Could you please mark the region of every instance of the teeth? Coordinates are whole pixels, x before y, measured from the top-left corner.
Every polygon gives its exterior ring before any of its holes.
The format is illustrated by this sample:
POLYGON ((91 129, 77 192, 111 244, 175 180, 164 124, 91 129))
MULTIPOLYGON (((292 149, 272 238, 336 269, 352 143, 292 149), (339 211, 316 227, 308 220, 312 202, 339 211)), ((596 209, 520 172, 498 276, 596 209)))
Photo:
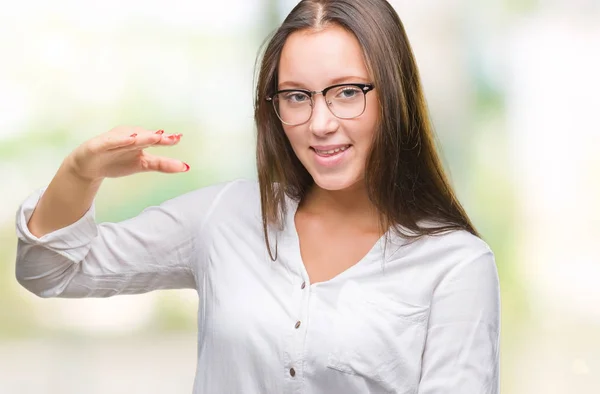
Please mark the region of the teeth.
POLYGON ((349 148, 349 146, 345 146, 343 147, 338 148, 331 150, 326 150, 328 151, 323 150, 319 150, 315 149, 316 152, 320 154, 327 154, 329 155, 344 151, 349 148))

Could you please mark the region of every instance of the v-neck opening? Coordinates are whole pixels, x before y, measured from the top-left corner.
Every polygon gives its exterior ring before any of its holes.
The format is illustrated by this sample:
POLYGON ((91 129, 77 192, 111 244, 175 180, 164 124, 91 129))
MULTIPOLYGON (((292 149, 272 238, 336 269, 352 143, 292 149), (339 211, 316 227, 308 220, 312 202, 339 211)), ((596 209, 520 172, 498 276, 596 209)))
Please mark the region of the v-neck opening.
POLYGON ((307 284, 313 289, 317 286, 321 287, 341 280, 363 266, 379 259, 383 257, 383 249, 382 245, 385 241, 389 233, 389 230, 379 237, 367 253, 356 262, 330 279, 313 283, 310 279, 306 266, 302 257, 300 246, 300 239, 295 222, 295 217, 300 203, 286 196, 286 210, 285 221, 283 230, 285 234, 288 246, 292 249, 293 254, 296 258, 298 267, 301 271, 303 277, 307 280, 307 284))

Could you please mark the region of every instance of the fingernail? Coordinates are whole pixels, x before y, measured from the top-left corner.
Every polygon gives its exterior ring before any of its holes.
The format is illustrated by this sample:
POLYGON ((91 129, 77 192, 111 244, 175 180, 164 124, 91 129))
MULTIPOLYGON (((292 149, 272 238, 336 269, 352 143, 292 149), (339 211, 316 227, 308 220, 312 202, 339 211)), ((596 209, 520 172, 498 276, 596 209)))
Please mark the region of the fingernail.
POLYGON ((185 172, 189 171, 190 167, 187 163, 183 163, 185 166, 186 167, 184 171, 185 172))
POLYGON ((137 133, 133 133, 133 134, 129 136, 131 137, 136 137, 137 135, 137 133))
POLYGON ((159 134, 159 135, 164 133, 164 130, 161 129, 161 130, 156 131, 155 134, 159 134))

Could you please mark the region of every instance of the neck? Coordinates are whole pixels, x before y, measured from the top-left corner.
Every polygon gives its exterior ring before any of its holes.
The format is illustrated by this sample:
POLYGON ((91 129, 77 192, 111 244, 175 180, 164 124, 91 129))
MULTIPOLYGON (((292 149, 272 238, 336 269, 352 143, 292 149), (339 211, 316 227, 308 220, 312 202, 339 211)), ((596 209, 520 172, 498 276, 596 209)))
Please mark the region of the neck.
POLYGON ((379 216, 377 210, 371 201, 369 200, 367 190, 364 183, 357 183, 349 188, 342 190, 328 190, 320 188, 318 185, 314 184, 301 203, 301 210, 307 213, 313 213, 329 220, 339 220, 346 221, 350 220, 362 227, 371 228, 379 228, 379 216))

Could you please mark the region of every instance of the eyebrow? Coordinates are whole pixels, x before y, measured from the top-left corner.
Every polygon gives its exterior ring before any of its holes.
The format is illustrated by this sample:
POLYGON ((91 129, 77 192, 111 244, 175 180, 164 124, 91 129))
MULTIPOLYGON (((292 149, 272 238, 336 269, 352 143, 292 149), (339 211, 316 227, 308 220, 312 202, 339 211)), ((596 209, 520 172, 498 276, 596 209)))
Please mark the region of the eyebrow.
MULTIPOLYGON (((328 86, 334 85, 342 83, 363 82, 369 82, 370 80, 369 78, 356 76, 345 76, 341 77, 335 78, 329 81, 330 83, 328 86)), ((301 88, 311 90, 307 88, 305 84, 299 82, 293 81, 285 81, 278 84, 278 89, 293 88, 301 88)))

